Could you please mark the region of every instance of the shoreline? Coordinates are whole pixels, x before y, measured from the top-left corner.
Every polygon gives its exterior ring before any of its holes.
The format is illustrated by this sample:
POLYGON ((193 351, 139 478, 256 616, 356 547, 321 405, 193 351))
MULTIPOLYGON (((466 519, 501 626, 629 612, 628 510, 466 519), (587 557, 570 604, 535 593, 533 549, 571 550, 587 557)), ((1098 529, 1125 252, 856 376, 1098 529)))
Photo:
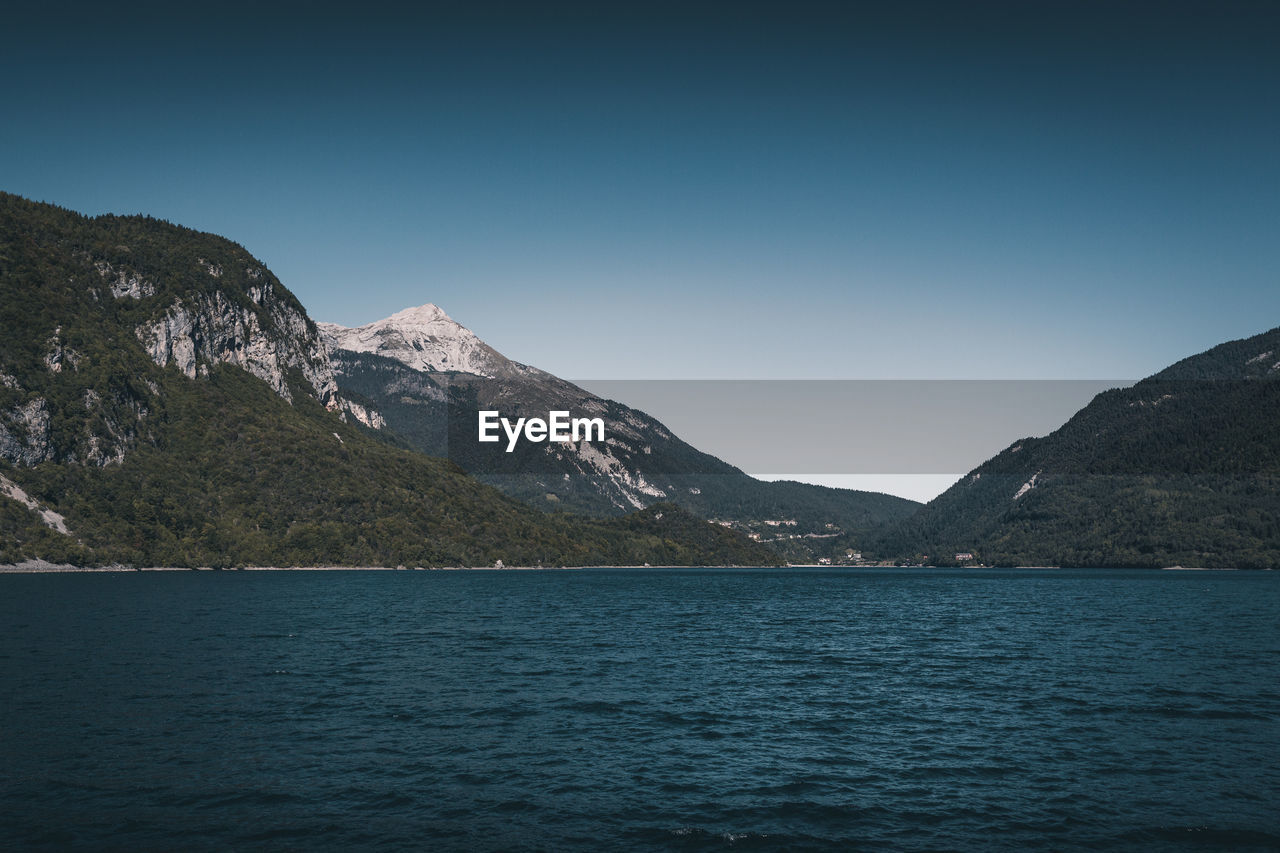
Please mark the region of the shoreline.
POLYGON ((670 565, 546 566, 449 566, 445 567, 365 566, 299 566, 289 567, 267 566, 253 566, 217 569, 210 567, 133 567, 120 564, 100 567, 83 567, 66 564, 55 564, 37 560, 30 560, 22 563, 0 565, 0 574, 87 573, 193 572, 286 572, 290 571, 323 572, 346 571, 397 572, 480 571, 578 571, 591 568, 620 569, 639 569, 712 568, 722 569, 761 568, 781 568, 754 566, 680 566, 670 565))
POLYGON ((517 571, 540 570, 566 570, 581 569, 586 567, 529 566, 473 567, 335 566, 301 566, 289 567, 267 566, 252 566, 232 568, 194 567, 137 567, 122 565, 114 565, 98 567, 84 567, 65 564, 53 564, 42 561, 28 561, 18 564, 0 565, 0 574, 81 573, 197 572, 228 572, 337 571, 376 571, 399 572, 426 571, 517 571))
MULTIPOLYGON (((450 566, 446 567, 366 566, 251 566, 235 568, 189 567, 136 567, 119 564, 99 567, 87 567, 51 563, 41 560, 29 560, 22 563, 0 565, 0 574, 60 574, 171 572, 326 572, 349 571, 377 572, 538 571, 578 571, 586 569, 802 569, 937 568, 929 566, 911 567, 885 566, 829 566, 796 564, 784 566, 707 566, 627 565, 605 566, 450 566)), ((1194 567, 1170 566, 1146 568, 1145 571, 1245 571, 1235 567, 1194 567)), ((1062 570, 1055 566, 1017 566, 1011 570, 1062 570)), ((947 568, 979 568, 975 567, 942 567, 947 568)))

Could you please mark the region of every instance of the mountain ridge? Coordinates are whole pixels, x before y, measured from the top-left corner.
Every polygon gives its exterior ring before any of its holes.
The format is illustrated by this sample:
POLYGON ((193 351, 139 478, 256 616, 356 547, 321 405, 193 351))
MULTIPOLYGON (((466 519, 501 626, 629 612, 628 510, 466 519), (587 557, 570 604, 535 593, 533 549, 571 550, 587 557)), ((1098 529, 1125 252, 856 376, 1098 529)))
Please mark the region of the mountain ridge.
POLYGON ((1159 567, 1176 565, 1280 568, 1280 380, 1280 327, 1247 338, 1226 342, 1180 361, 1130 386, 1104 391, 1047 437, 1020 439, 973 470, 906 521, 883 534, 873 549, 884 556, 947 563, 957 554, 972 553, 975 560, 990 564, 1159 567))
POLYGON ((438 305, 428 303, 400 310, 386 318, 354 328, 328 322, 318 322, 317 326, 331 349, 340 349, 361 353, 374 353, 395 359, 416 370, 430 372, 459 372, 492 378, 496 371, 509 370, 515 364, 487 344, 467 328, 453 320, 438 305))
POLYGON ((6 193, 0 195, 0 399, 0 564, 40 558, 55 563, 236 567, 246 565, 506 565, 777 564, 777 556, 743 537, 695 519, 677 508, 604 522, 539 512, 465 475, 455 464, 375 440, 349 414, 357 405, 337 394, 326 346, 299 300, 254 257, 233 241, 144 216, 87 216, 6 193))
POLYGON ((767 483, 753 479, 739 469, 685 443, 654 417, 613 400, 606 400, 552 374, 506 358, 435 306, 429 303, 354 329, 321 323, 343 395, 378 413, 387 428, 424 453, 448 456, 477 477, 537 507, 554 506, 590 515, 607 516, 669 500, 696 514, 760 535, 767 521, 796 520, 798 527, 787 557, 811 562, 816 552, 801 540, 808 536, 830 536, 832 529, 861 533, 908 514, 919 504, 889 495, 825 488, 799 483, 767 483), (482 409, 499 411, 505 416, 545 416, 554 409, 605 419, 606 442, 529 446, 512 453, 476 444, 476 413, 482 409), (465 346, 484 349, 483 375, 459 370, 440 370, 431 365, 461 363, 449 355, 465 346), (353 340, 363 348, 357 352, 344 346, 353 340))

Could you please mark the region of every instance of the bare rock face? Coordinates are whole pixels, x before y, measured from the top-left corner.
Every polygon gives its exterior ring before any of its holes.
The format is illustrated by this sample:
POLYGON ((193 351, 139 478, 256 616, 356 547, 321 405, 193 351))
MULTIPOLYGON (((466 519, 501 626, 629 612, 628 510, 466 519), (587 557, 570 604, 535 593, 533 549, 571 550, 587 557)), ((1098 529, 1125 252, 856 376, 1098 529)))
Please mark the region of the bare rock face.
POLYGON ((290 368, 299 369, 319 400, 332 411, 340 408, 334 376, 325 345, 316 330, 301 311, 274 293, 274 284, 265 281, 248 288, 249 297, 259 310, 234 303, 221 290, 176 300, 159 320, 138 327, 135 333, 153 360, 162 367, 174 363, 189 378, 207 374, 210 365, 225 363, 236 365, 268 383, 279 396, 293 402, 285 377, 290 368))
POLYGON ((81 358, 80 354, 75 350, 64 346, 61 340, 61 327, 57 327, 46 345, 48 349, 44 358, 45 367, 51 373, 59 373, 63 370, 64 364, 74 369, 78 368, 81 358))
MULTIPOLYGON (((0 458, 19 467, 31 467, 47 461, 78 463, 99 467, 119 464, 147 431, 146 423, 150 412, 144 401, 118 391, 107 399, 92 389, 84 389, 81 403, 85 413, 97 417, 85 422, 70 436, 64 435, 61 446, 54 442, 51 429, 51 415, 48 401, 42 396, 30 397, 24 402, 0 412, 0 458)), ((22 387, 15 382, 0 382, 5 387, 20 391, 22 387)))
POLYGON ((19 466, 32 466, 52 458, 53 450, 50 438, 50 414, 44 398, 37 398, 0 414, 0 457, 19 466))
POLYGON ((64 517, 60 514, 42 506, 28 495, 23 489, 6 477, 0 474, 0 494, 18 502, 37 515, 45 526, 65 535, 70 535, 64 517))
POLYGON ((112 296, 117 299, 130 298, 138 300, 155 295, 156 289, 154 283, 133 271, 116 269, 108 261, 100 260, 93 264, 99 274, 109 285, 112 296))
MULTIPOLYGON (((670 496, 669 491, 645 473, 654 441, 671 442, 674 438, 658 421, 625 408, 612 413, 606 402, 551 374, 508 359, 433 303, 405 309, 384 319, 352 329, 328 322, 316 324, 330 349, 338 375, 348 377, 366 370, 358 356, 370 354, 395 360, 413 371, 387 374, 380 394, 373 401, 421 406, 421 419, 443 418, 449 399, 448 387, 472 389, 483 408, 544 417, 552 410, 572 411, 575 416, 609 418, 609 439, 594 444, 586 441, 544 446, 546 471, 586 481, 611 505, 624 512, 642 508, 670 496)), ((386 418, 374 411, 369 421, 353 408, 345 409, 354 417, 374 429, 387 426, 386 418)), ((448 453, 446 447, 419 447, 427 452, 448 453)))
MULTIPOLYGON (((161 312, 132 330, 146 352, 161 367, 173 364, 190 379, 208 374, 211 365, 234 364, 267 383, 279 396, 293 403, 287 376, 296 370, 310 387, 308 391, 332 412, 342 408, 327 347, 299 304, 268 274, 256 266, 244 269, 243 290, 235 290, 238 284, 186 290, 161 312)), ((150 420, 152 409, 161 404, 159 385, 139 375, 124 383, 103 382, 99 371, 88 370, 101 358, 67 345, 71 340, 84 347, 86 326, 66 332, 60 323, 42 341, 42 352, 31 377, 0 373, 0 391, 5 392, 0 410, 0 459, 22 468, 49 462, 105 467, 120 464, 135 447, 154 438, 150 420), (70 391, 79 405, 67 400, 70 391)), ((148 300, 163 292, 165 281, 122 264, 85 256, 76 260, 91 266, 116 300, 148 300)), ((200 259, 201 272, 216 280, 222 278, 223 266, 200 259)), ((375 427, 383 425, 376 412, 361 410, 350 415, 375 427)), ((87 296, 101 306, 106 293, 90 286, 87 296)))
POLYGON ((428 372, 462 372, 490 378, 513 365, 510 361, 487 345, 468 329, 455 322, 436 305, 428 304, 401 311, 385 319, 356 328, 349 328, 331 323, 317 324, 330 347, 360 353, 372 353, 395 359, 416 370, 428 372))
POLYGON ((367 427, 374 429, 384 429, 386 425, 386 420, 379 412, 374 409, 344 398, 340 404, 342 409, 341 416, 344 421, 348 419, 348 415, 367 427))

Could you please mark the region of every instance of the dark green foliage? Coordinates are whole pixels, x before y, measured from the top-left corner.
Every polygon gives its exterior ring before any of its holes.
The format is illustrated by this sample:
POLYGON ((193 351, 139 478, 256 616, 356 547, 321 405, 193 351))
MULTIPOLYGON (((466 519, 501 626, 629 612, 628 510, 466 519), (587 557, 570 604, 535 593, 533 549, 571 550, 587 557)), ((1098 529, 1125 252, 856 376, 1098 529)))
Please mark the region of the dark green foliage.
POLYGON ((1105 391, 1049 437, 1020 441, 971 473, 877 543, 881 555, 908 559, 928 553, 930 562, 947 562, 956 552, 971 551, 987 564, 1154 567, 1175 565, 1280 568, 1280 380, 1280 328, 1246 340, 1227 343, 1179 363, 1130 388, 1105 391), (1013 497, 1035 476, 1034 486, 1013 497))
POLYGON ((598 523, 539 513, 465 476, 449 462, 386 446, 335 420, 301 392, 294 397, 306 409, 299 418, 261 382, 234 367, 221 367, 205 382, 180 381, 167 397, 170 426, 161 445, 140 448, 121 465, 104 468, 47 464, 30 471, 11 471, 38 500, 64 511, 75 534, 96 549, 98 561, 151 565, 411 565, 531 565, 638 564, 668 559, 688 565, 775 562, 759 546, 705 522, 675 516, 661 524, 649 518, 633 527, 630 519, 598 523))
POLYGON ((49 411, 48 459, 33 466, 0 462, 0 473, 22 486, 34 499, 64 515, 73 536, 53 532, 18 502, 0 496, 0 563, 36 558, 73 563, 231 567, 249 565, 493 565, 628 565, 669 561, 692 565, 775 564, 775 555, 744 537, 676 513, 602 522, 538 512, 465 475, 456 465, 371 438, 363 428, 342 422, 315 399, 299 374, 289 377, 292 405, 255 377, 234 366, 216 366, 205 379, 189 380, 173 367, 159 368, 147 355, 133 330, 158 317, 175 301, 215 289, 231 304, 259 312, 247 289, 269 283, 292 306, 298 303, 249 253, 227 240, 143 217, 88 217, 0 193, 0 417, 24 441, 15 411, 26 405, 42 404, 49 411), (113 297, 109 284, 120 271, 146 280, 156 293, 141 299, 113 297), (49 352, 63 352, 59 370, 49 368, 49 352), (111 450, 95 462, 88 457, 95 447, 111 450))
POLYGON ((727 554, 730 563, 779 565, 780 561, 772 553, 767 563, 757 563, 759 546, 725 528, 711 524, 675 504, 660 503, 623 517, 593 522, 607 529, 621 531, 636 538, 635 549, 641 556, 640 564, 676 566, 710 565, 706 561, 706 554, 727 554))
MULTIPOLYGON (((607 434, 614 435, 616 423, 643 430, 647 454, 617 444, 610 450, 664 493, 660 500, 674 503, 703 518, 749 522, 767 519, 794 519, 799 532, 828 532, 828 526, 861 535, 911 515, 920 504, 891 495, 830 488, 795 482, 762 482, 680 440, 647 415, 615 401, 596 399, 581 389, 546 374, 483 379, 465 374, 424 373, 380 355, 339 351, 334 354, 340 388, 344 396, 366 403, 383 415, 389 426, 382 436, 433 455, 448 456, 474 476, 536 507, 607 518, 625 513, 632 506, 601 487, 597 471, 584 475, 572 458, 555 458, 544 445, 524 443, 508 454, 502 444, 480 445, 475 441, 478 410, 498 408, 507 416, 544 416, 553 408, 581 409, 585 400, 603 406, 607 434)), ((812 548, 789 549, 787 557, 805 561, 813 559, 812 548)))

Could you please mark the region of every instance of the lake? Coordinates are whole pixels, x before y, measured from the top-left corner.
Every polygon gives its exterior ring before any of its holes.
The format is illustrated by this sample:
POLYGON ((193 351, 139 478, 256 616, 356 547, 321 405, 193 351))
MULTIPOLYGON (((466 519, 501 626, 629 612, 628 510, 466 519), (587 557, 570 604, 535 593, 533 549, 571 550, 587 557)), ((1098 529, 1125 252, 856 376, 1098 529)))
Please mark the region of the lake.
POLYGON ((0 844, 35 849, 381 849, 486 850, 950 849, 1277 850, 1280 844, 1280 574, 1248 572, 870 569, 593 569, 573 571, 197 572, 1 575, 0 585, 0 844))

